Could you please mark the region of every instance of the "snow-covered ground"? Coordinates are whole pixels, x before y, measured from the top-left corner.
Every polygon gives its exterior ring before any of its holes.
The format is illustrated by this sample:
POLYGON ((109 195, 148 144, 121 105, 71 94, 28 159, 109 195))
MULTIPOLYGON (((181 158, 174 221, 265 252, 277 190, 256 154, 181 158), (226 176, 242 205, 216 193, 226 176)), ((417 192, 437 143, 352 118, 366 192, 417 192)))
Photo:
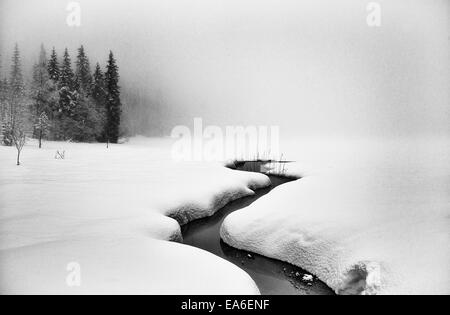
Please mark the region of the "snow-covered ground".
POLYGON ((179 240, 181 236, 179 224, 167 215, 175 217, 182 222, 209 215, 231 200, 254 193, 250 190, 269 185, 268 178, 262 174, 240 173, 224 168, 221 164, 207 163, 176 163, 171 160, 171 140, 136 138, 128 143, 112 146, 108 149, 102 144, 79 144, 56 142, 46 142, 40 151, 35 142, 31 142, 24 148, 21 167, 15 166, 15 148, 0 147, 0 293, 74 293, 225 294, 255 294, 260 293, 252 279, 244 272, 232 264, 204 251, 166 240, 179 240), (72 275, 70 267, 73 262, 81 267, 81 287, 66 285, 67 277, 72 275), (55 159, 56 150, 65 151, 65 160, 55 159))
POLYGON ((410 139, 358 141, 343 140, 325 141, 320 139, 306 140, 297 139, 284 143, 285 156, 298 162, 287 166, 287 174, 304 176, 299 180, 279 187, 244 210, 234 212, 225 219, 221 232, 223 240, 233 246, 298 265, 316 275, 338 293, 383 294, 450 294, 450 149, 447 139, 410 139))
MULTIPOLYGON (((179 224, 212 214, 229 201, 252 193, 254 189, 269 185, 268 177, 261 174, 232 171, 217 163, 176 163, 171 160, 171 140, 136 138, 129 142, 106 149, 103 144, 74 144, 46 142, 40 151, 33 141, 24 148, 21 167, 15 166, 15 148, 0 147, 0 293, 63 293, 256 294, 258 290, 250 277, 237 267, 207 252, 167 240, 181 240, 179 224), (66 282, 72 261, 80 265, 81 271, 81 286, 68 286, 66 282), (56 150, 65 150, 66 160, 55 159, 56 150)), ((221 233, 223 239, 232 246, 286 261, 299 266, 320 278, 338 293, 450 293, 450 148, 446 139, 350 140, 296 139, 283 142, 281 148, 286 159, 298 161, 285 166, 286 175, 301 175, 303 179, 280 186, 245 209, 233 213, 226 218, 221 233)))

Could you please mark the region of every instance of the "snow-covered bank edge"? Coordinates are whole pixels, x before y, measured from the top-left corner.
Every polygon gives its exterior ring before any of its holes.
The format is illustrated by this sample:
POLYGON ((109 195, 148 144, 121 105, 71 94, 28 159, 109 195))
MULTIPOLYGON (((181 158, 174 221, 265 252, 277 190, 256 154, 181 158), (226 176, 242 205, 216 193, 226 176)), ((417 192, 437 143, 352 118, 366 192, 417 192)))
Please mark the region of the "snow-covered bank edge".
MULTIPOLYGON (((205 198, 205 201, 192 201, 180 204, 164 211, 164 214, 169 217, 176 220, 180 226, 184 225, 192 221, 203 218, 212 216, 219 210, 229 203, 241 198, 255 194, 255 190, 269 187, 271 184, 269 177, 263 174, 255 173, 246 173, 246 183, 236 183, 236 185, 227 187, 205 198)), ((180 239, 177 235, 174 239, 180 239)))
MULTIPOLYGON (((221 238, 227 244, 235 248, 255 253, 295 265, 316 276, 338 294, 359 294, 363 295, 386 294, 448 294, 450 289, 448 265, 450 254, 448 247, 448 227, 449 217, 445 204, 435 206, 418 194, 410 194, 406 188, 403 180, 387 185, 393 177, 381 178, 376 174, 348 173, 344 172, 322 176, 307 176, 296 182, 288 183, 272 191, 268 197, 259 199, 244 210, 236 211, 225 218, 221 228, 221 238), (392 189, 395 183, 404 189, 398 193, 399 189, 392 189), (390 198, 396 198, 394 203, 385 203, 390 198)), ((445 185, 436 186, 436 177, 428 182, 421 182, 420 189, 445 194, 445 185)), ((410 188, 417 188, 408 182, 410 188)))
MULTIPOLYGON (((310 253, 306 254, 304 248, 292 248, 286 252, 281 251, 275 254, 260 244, 250 241, 238 233, 234 233, 232 229, 233 225, 228 223, 228 216, 223 223, 220 230, 220 238, 228 245, 237 249, 258 254, 262 256, 277 260, 282 261, 306 270, 328 285, 337 294, 376 294, 380 286, 380 266, 373 262, 361 262, 342 272, 343 276, 332 281, 324 274, 321 271, 314 268, 309 261, 302 261, 301 254, 305 254, 305 257, 309 257, 310 253)), ((254 172, 270 176, 279 176, 293 181, 301 179, 306 174, 296 162, 281 162, 286 164, 281 167, 277 164, 281 161, 247 161, 231 160, 224 163, 225 167, 235 170, 239 169, 244 163, 257 163, 257 166, 250 166, 250 168, 256 168, 248 171, 250 173, 254 172)), ((335 251, 334 246, 330 246, 326 251, 331 252, 335 251)), ((232 220, 236 213, 230 215, 232 220)), ((247 209, 242 209, 236 212, 244 211, 247 209)), ((328 244, 333 244, 332 239, 328 244)), ((296 242, 296 240, 291 241, 296 242)))
POLYGON ((0 286, 0 293, 11 295, 21 294, 42 295, 126 295, 131 294, 136 295, 260 295, 259 290, 250 276, 236 266, 205 251, 180 244, 143 237, 113 239, 106 238, 59 241, 1 251, 0 286))
MULTIPOLYGON (((322 228, 326 230, 329 223, 312 221, 306 216, 315 214, 304 213, 300 218, 290 217, 279 213, 276 217, 267 216, 275 207, 295 209, 293 196, 299 193, 298 189, 302 189, 303 182, 291 182, 274 191, 266 198, 258 200, 246 209, 237 211, 226 217, 221 227, 220 234, 222 240, 228 245, 237 249, 252 252, 267 257, 285 262, 301 268, 314 275, 332 289, 338 295, 371 295, 380 293, 389 273, 385 266, 377 261, 367 260, 355 261, 349 264, 346 260, 348 253, 345 243, 340 243, 339 236, 333 232, 321 233, 322 228)), ((309 178, 305 181, 308 185, 309 178)), ((279 172, 276 176, 282 176, 279 172)), ((345 230, 345 226, 339 227, 345 230)))
MULTIPOLYGON (((272 252, 263 246, 251 244, 249 245, 243 244, 248 240, 240 237, 239 233, 235 233, 230 226, 226 219, 221 228, 221 239, 228 245, 240 250, 243 250, 288 263, 303 269, 310 273, 322 281, 338 295, 370 295, 378 293, 382 285, 380 277, 380 271, 382 266, 376 262, 368 261, 363 261, 345 269, 335 272, 331 270, 335 269, 331 258, 329 266, 319 266, 312 261, 310 257, 314 257, 319 261, 321 255, 327 259, 335 253, 337 245, 330 241, 328 246, 324 246, 323 251, 315 253, 308 252, 308 249, 301 246, 291 248, 284 251, 278 251, 274 248, 272 252), (330 278, 330 272, 334 274, 335 278, 330 278)), ((301 239, 291 239, 286 242, 291 243, 301 242, 301 239)))

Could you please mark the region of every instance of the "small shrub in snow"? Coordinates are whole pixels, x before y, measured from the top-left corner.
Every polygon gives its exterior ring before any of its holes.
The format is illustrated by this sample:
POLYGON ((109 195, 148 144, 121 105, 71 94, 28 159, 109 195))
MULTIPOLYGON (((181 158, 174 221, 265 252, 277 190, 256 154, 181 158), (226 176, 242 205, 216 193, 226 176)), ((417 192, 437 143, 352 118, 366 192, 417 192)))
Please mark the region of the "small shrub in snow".
POLYGON ((65 158, 65 151, 61 151, 57 150, 55 155, 55 159, 59 159, 64 160, 65 158))

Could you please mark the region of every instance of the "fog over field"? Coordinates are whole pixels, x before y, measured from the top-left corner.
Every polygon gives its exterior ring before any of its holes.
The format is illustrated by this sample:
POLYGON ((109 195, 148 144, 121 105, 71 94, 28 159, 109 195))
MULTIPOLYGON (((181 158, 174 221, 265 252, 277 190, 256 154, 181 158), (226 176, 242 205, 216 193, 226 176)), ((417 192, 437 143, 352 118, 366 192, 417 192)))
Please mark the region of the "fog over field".
MULTIPOLYGON (((242 298, 241 310, 252 310, 244 303, 266 299, 266 295, 365 294, 450 294, 450 0, 71 0, 0 0, 0 294, 111 294, 256 295, 262 293, 262 298, 242 298)), ((181 305, 156 298, 168 311, 181 305)))
POLYGON ((60 56, 67 45, 74 61, 77 46, 84 44, 92 63, 99 61, 104 65, 109 49, 113 50, 118 60, 124 103, 136 102, 140 110, 133 123, 134 131, 151 135, 167 135, 176 124, 192 125, 194 117, 202 117, 206 125, 280 125, 282 137, 288 135, 396 136, 448 135, 450 130, 449 64, 449 22, 450 2, 446 0, 421 1, 417 0, 381 1, 381 27, 369 27, 366 22, 368 2, 356 0, 335 1, 329 0, 312 1, 307 3, 298 1, 176 0, 125 1, 81 0, 81 27, 70 27, 66 24, 68 0, 0 0, 0 33, 1 77, 9 70, 9 61, 15 41, 19 44, 27 74, 31 73, 31 65, 37 60, 40 44, 44 43, 48 51, 55 46, 60 56))

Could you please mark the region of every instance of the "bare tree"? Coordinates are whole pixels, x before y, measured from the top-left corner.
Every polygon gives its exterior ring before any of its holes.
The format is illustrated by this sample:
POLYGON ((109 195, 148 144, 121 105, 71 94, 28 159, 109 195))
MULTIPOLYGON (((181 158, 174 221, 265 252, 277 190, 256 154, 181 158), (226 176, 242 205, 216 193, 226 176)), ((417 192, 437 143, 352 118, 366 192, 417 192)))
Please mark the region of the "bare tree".
POLYGON ((26 98, 22 98, 17 101, 13 116, 11 118, 11 128, 10 133, 12 144, 16 147, 17 151, 17 165, 20 166, 20 157, 22 150, 26 143, 27 137, 32 129, 32 125, 30 119, 29 111, 27 110, 28 106, 27 100, 26 98))
POLYGON ((17 125, 13 128, 12 133, 12 139, 15 146, 17 150, 17 166, 21 165, 20 164, 20 156, 23 148, 26 143, 26 132, 22 125, 21 127, 17 125))

